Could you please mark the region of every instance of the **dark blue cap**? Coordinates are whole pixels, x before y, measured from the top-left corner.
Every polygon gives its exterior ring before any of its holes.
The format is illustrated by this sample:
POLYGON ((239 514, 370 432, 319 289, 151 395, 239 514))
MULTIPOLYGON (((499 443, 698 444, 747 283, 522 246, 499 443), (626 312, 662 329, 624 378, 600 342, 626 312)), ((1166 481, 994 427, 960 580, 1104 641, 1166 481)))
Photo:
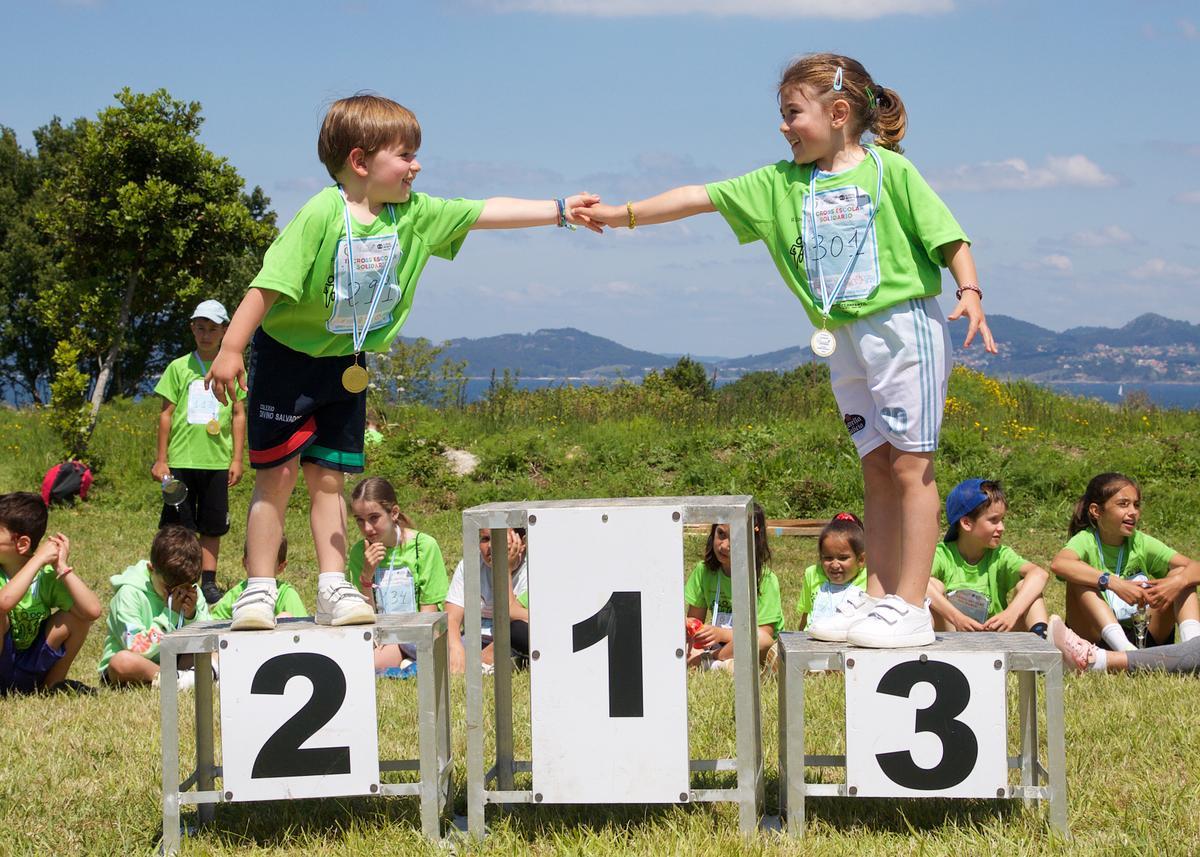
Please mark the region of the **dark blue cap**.
POLYGON ((943 541, 948 542, 957 540, 959 533, 959 523, 962 518, 973 511, 988 500, 988 496, 982 489, 982 484, 988 480, 980 478, 973 478, 962 481, 953 488, 946 499, 946 509, 948 528, 943 541))

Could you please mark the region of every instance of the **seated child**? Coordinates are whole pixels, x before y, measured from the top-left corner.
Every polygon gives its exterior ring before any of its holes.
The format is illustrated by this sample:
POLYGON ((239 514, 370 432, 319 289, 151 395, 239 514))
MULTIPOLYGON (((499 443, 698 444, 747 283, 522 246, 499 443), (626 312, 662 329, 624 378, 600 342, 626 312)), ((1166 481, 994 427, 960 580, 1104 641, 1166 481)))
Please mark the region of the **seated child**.
MULTIPOLYGON (((116 590, 109 605, 107 624, 107 635, 98 668, 102 683, 113 685, 159 685, 159 646, 165 634, 196 621, 209 619, 208 607, 198 585, 202 562, 202 551, 196 534, 181 525, 169 524, 158 531, 152 543, 149 561, 141 560, 110 579, 116 590)), ((194 673, 181 666, 179 677, 180 688, 190 687, 194 682, 194 673)))
MULTIPOLYGON (((460 561, 453 574, 445 600, 445 608, 448 619, 448 650, 449 670, 454 673, 465 672, 465 649, 463 644, 465 607, 464 563, 460 561)), ((483 647, 482 661, 485 665, 493 662, 492 640, 493 634, 493 602, 490 529, 480 531, 481 639, 483 647)), ((508 533, 508 564, 510 579, 510 592, 519 599, 527 590, 526 533, 525 528, 509 528, 508 533)), ((515 653, 528 655, 528 647, 520 648, 516 637, 510 637, 515 653)), ((510 619, 514 619, 511 602, 510 598, 510 619)), ((517 621, 512 621, 510 625, 510 634, 517 621)))
MULTIPOLYGON (((300 596, 293 587, 282 582, 278 584, 274 609, 276 618, 297 617, 305 617, 309 615, 300 596)), ((215 620, 230 620, 232 615, 233 604, 245 589, 247 581, 243 580, 227 591, 217 603, 210 608, 210 617, 215 620)), ((286 535, 281 538, 277 559, 276 578, 280 576, 286 568, 288 543, 286 535)), ((246 555, 244 550, 243 555, 243 568, 246 569, 246 555)))
POLYGON ((946 508, 949 527, 943 540, 936 548, 928 591, 937 631, 1009 631, 1015 629, 1031 631, 1045 638, 1048 615, 1042 594, 1049 577, 1046 571, 1001 544, 1007 507, 1006 497, 999 482, 974 478, 958 483, 947 498, 946 508))
POLYGON ((1139 614, 1144 618, 1147 644, 1153 646, 1172 642, 1176 623, 1183 643, 1200 635, 1200 603, 1197 599, 1196 581, 1200 579, 1200 564, 1138 529, 1143 502, 1137 483, 1123 474, 1109 472, 1094 476, 1075 507, 1069 527, 1069 540, 1050 565, 1055 575, 1067 582, 1066 623, 1079 637, 1114 651, 1134 650, 1135 620, 1139 614))
MULTIPOLYGON (((711 614, 711 624, 702 624, 694 633, 691 640, 692 650, 688 659, 689 666, 708 664, 709 668, 733 671, 733 620, 731 562, 729 525, 715 523, 710 530, 703 560, 694 568, 685 585, 685 599, 688 618, 702 621, 711 614)), ((767 542, 765 516, 761 507, 756 502, 753 513, 753 555, 757 586, 758 655, 761 662, 784 626, 778 577, 765 566, 771 555, 767 542)))
MULTIPOLYGON (((358 483, 351 494, 351 509, 356 523, 364 537, 348 552, 347 567, 350 575, 357 580, 360 591, 376 613, 391 614, 440 611, 448 589, 448 580, 440 547, 433 537, 415 529, 412 522, 399 508, 394 489, 386 479, 369 476, 358 483)), ((405 662, 415 657, 415 652, 409 647, 390 644, 375 647, 375 670, 408 666, 405 662)))
POLYGON ((1049 628, 1050 639, 1062 653, 1064 665, 1073 672, 1090 671, 1114 673, 1122 672, 1155 671, 1177 674, 1200 675, 1200 636, 1181 643, 1164 645, 1142 650, 1107 650, 1082 638, 1064 624, 1061 618, 1056 615, 1050 617, 1049 628))
POLYGON ((805 570, 797 610, 799 617, 798 630, 804 630, 810 617, 816 619, 831 616, 845 599, 855 593, 865 593, 867 574, 865 563, 865 534, 862 521, 852 513, 840 512, 821 531, 818 541, 820 564, 810 566, 805 570))
POLYGON ((43 541, 48 521, 47 508, 41 497, 28 491, 0 495, 0 697, 10 692, 29 693, 40 690, 91 691, 86 686, 65 677, 93 622, 100 617, 102 610, 97 596, 74 572, 68 561, 70 546, 68 538, 60 532, 43 541))

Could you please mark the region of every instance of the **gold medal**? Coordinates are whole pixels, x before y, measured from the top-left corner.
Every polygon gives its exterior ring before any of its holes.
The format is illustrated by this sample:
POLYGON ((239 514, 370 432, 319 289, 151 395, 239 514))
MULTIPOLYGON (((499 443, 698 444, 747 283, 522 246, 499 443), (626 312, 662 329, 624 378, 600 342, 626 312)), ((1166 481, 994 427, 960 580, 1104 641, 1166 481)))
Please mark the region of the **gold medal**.
POLYGON ((214 418, 207 421, 206 428, 208 434, 215 437, 220 434, 221 428, 220 424, 216 418, 214 418))
POLYGON ((369 374, 365 367, 355 363, 345 369, 342 376, 342 383, 344 388, 349 392, 355 394, 359 393, 367 388, 369 380, 369 374))
POLYGON ((836 337, 829 331, 823 328, 814 332, 810 340, 810 348, 815 355, 822 358, 827 358, 833 355, 836 350, 836 337))

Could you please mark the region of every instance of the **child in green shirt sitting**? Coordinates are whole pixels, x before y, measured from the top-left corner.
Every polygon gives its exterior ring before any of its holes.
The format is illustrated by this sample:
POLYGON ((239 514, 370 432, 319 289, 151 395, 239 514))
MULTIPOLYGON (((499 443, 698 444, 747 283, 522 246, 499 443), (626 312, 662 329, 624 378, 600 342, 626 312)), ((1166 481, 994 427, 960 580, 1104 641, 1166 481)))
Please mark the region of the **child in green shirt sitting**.
POLYGON ((1027 630, 1046 638, 1048 615, 1042 594, 1049 577, 1046 571, 1001 543, 1008 501, 999 482, 975 478, 961 481, 950 493, 945 504, 949 526, 943 541, 936 548, 928 592, 937 630, 978 631, 996 631, 1027 630))
MULTIPOLYGON (((287 582, 278 583, 275 605, 275 618, 305 617, 309 615, 299 593, 287 582)), ((211 618, 215 620, 228 620, 232 617, 233 604, 246 588, 246 581, 241 581, 227 591, 224 595, 210 610, 211 618)), ((277 579, 286 569, 287 561, 288 542, 285 534, 281 539, 277 557, 276 572, 277 579)), ((243 556, 243 568, 247 566, 245 550, 243 556)))
MULTIPOLYGON (((703 623, 693 632, 688 665, 733 671, 734 660, 731 560, 729 525, 715 523, 710 530, 703 560, 695 566, 685 585, 686 617, 703 623)), ((753 508, 754 561, 757 586, 758 658, 763 661, 784 625, 778 577, 765 565, 772 555, 767 542, 765 516, 762 508, 756 503, 753 508)))
POLYGON ((47 506, 38 495, 26 491, 0 495, 0 697, 10 692, 31 693, 40 690, 91 691, 84 685, 66 678, 73 660, 81 648, 92 623, 101 615, 102 609, 97 596, 75 573, 68 561, 70 541, 60 532, 43 541, 48 522, 47 506))
MULTIPOLYGON (((141 560, 110 579, 116 591, 109 605, 107 621, 107 635, 98 668, 102 683, 113 685, 157 685, 159 678, 159 645, 166 634, 193 622, 210 619, 207 605, 197 584, 201 569, 201 548, 195 534, 181 525, 166 525, 159 530, 152 543, 149 561, 141 560)), ((180 667, 179 687, 183 689, 194 685, 194 673, 186 667, 186 660, 180 667)))

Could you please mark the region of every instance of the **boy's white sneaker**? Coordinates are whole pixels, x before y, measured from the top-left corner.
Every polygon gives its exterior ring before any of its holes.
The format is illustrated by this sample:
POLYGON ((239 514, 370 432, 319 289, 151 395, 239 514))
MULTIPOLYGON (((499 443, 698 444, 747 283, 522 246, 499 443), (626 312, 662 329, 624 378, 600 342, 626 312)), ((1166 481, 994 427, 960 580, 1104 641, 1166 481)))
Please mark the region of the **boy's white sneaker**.
POLYGON ((275 611, 275 595, 264 589, 246 588, 234 603, 231 615, 231 630, 273 630, 276 626, 275 611))
POLYGON ((929 645, 935 642, 932 620, 927 604, 919 607, 910 604, 895 594, 882 598, 864 619, 854 624, 847 633, 847 642, 853 645, 870 648, 898 648, 929 645))
MULTIPOLYGON (((195 674, 193 670, 178 670, 176 674, 177 686, 177 691, 188 691, 193 689, 195 684, 195 674)), ((161 670, 153 679, 151 685, 156 689, 161 687, 161 670)))
POLYGON ((371 606, 357 589, 344 579, 333 586, 319 588, 318 592, 315 619, 316 624, 338 626, 360 624, 374 624, 375 614, 371 606))
POLYGON ((845 642, 851 626, 867 617, 878 601, 860 590, 849 594, 838 606, 831 616, 821 618, 809 623, 805 630, 814 639, 829 642, 845 642))

